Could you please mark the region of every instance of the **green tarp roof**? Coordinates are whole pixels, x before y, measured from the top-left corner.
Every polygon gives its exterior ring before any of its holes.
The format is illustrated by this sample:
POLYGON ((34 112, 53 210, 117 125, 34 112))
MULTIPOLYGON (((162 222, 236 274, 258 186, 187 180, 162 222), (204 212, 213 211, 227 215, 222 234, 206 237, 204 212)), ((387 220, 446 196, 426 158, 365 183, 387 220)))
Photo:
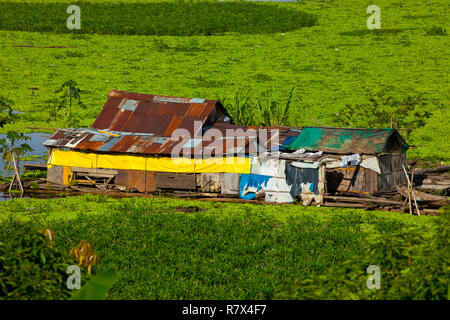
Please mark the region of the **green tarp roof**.
POLYGON ((288 145, 284 147, 289 150, 297 150, 302 148, 311 151, 322 151, 331 153, 346 154, 352 153, 373 154, 387 153, 398 150, 406 151, 408 146, 396 129, 371 129, 349 128, 315 127, 304 127, 302 131, 298 137, 288 145))

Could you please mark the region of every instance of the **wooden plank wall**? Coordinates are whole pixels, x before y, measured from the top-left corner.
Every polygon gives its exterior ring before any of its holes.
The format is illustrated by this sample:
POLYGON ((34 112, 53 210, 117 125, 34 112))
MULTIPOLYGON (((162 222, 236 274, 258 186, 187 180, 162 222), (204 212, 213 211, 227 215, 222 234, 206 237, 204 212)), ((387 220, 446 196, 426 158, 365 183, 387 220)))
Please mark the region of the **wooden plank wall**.
POLYGON ((156 188, 177 189, 181 189, 196 190, 196 178, 194 173, 178 173, 160 172, 156 172, 155 174, 156 188))
POLYGON ((224 175, 221 173, 202 173, 196 175, 197 182, 197 186, 199 187, 201 192, 213 193, 217 193, 221 192, 223 185, 224 181, 224 175))
POLYGON ((400 185, 398 186, 406 185, 407 181, 405 174, 403 170, 402 165, 407 169, 406 156, 399 152, 380 156, 379 158, 381 173, 378 177, 378 183, 377 183, 379 191, 386 191, 395 189, 395 185, 400 185))
POLYGON ((156 190, 156 185, 155 172, 151 171, 133 170, 119 170, 115 178, 115 185, 123 186, 129 189, 134 189, 140 192, 150 192, 156 190))
POLYGON ((61 166, 53 166, 47 169, 47 181, 57 184, 63 184, 63 167, 61 166))
POLYGON ((346 168, 341 168, 327 169, 326 173, 327 193, 333 193, 337 191, 342 192, 349 192, 370 194, 377 191, 377 173, 372 170, 358 166, 349 166, 346 168))

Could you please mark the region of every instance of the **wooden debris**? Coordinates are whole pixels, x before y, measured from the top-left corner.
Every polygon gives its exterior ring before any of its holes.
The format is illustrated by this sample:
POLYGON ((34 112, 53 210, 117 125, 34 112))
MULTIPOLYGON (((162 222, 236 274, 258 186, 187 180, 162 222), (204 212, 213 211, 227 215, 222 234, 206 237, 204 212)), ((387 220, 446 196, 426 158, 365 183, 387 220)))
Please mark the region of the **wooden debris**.
MULTIPOLYGON (((447 200, 447 198, 446 197, 438 196, 419 191, 415 190, 414 189, 414 194, 415 194, 418 201, 430 201, 443 200, 447 200)), ((402 196, 407 197, 407 189, 406 187, 402 187, 396 186, 397 191, 402 195, 402 196)))
POLYGON ((43 170, 41 171, 47 170, 47 164, 39 163, 23 163, 23 167, 26 171, 33 170, 43 170))
MULTIPOLYGON (((397 186, 395 190, 386 191, 371 195, 345 192, 339 192, 335 194, 323 194, 324 203, 320 206, 329 207, 356 208, 371 210, 379 210, 403 213, 406 209, 412 214, 439 215, 438 207, 449 203, 446 197, 438 196, 416 190, 425 185, 415 186, 413 189, 412 181, 416 182, 425 176, 415 174, 410 178, 405 168, 403 168, 410 186, 397 186), (410 198, 411 206, 405 206, 410 198), (405 202, 398 200, 402 198, 406 199, 405 202)), ((130 197, 155 197, 158 193, 162 194, 160 189, 155 189, 150 192, 131 192, 120 189, 116 184, 116 178, 117 170, 77 168, 71 168, 75 175, 79 177, 76 185, 62 185, 54 183, 48 183, 45 178, 33 181, 24 181, 23 186, 26 192, 54 196, 81 195, 86 193, 107 195, 115 198, 130 197)), ((164 195, 185 198, 191 198, 201 201, 244 203, 276 205, 281 205, 281 203, 266 202, 262 199, 246 200, 238 198, 234 195, 226 196, 217 191, 209 192, 197 188, 197 191, 169 190, 164 190, 164 195)), ((433 182, 433 187, 446 188, 446 183, 450 178, 449 174, 427 173, 426 178, 433 182), (435 184, 439 182, 444 184, 435 184)), ((184 182, 191 182, 191 176, 187 177, 182 176, 184 182)), ((0 185, 0 189, 8 187, 9 183, 0 185)))
POLYGON ((416 174, 420 174, 435 173, 443 173, 449 171, 450 171, 450 165, 444 165, 436 167, 432 168, 422 169, 416 171, 416 174))
POLYGON ((328 207, 336 207, 355 208, 361 208, 363 209, 374 208, 377 206, 375 205, 366 204, 360 203, 342 202, 324 202, 323 206, 328 207))
POLYGON ((368 197, 364 198, 362 197, 358 197, 338 196, 324 195, 324 200, 330 200, 348 202, 372 203, 382 204, 389 205, 389 204, 396 205, 402 205, 402 202, 400 201, 391 200, 383 198, 372 198, 368 197))

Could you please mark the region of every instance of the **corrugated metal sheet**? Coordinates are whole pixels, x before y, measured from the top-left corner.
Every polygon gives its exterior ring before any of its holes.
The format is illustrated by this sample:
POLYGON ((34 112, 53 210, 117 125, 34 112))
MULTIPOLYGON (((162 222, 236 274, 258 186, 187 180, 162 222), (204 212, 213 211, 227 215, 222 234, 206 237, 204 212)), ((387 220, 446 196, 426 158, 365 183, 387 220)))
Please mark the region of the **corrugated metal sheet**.
POLYGON ((43 144, 49 147, 67 148, 92 151, 160 155, 171 155, 175 147, 179 148, 180 141, 170 138, 178 128, 189 134, 191 139, 196 139, 204 135, 210 135, 212 139, 206 139, 194 145, 182 143, 186 146, 179 150, 178 155, 205 155, 210 156, 227 155, 254 155, 268 152, 300 149, 315 150, 339 154, 361 153, 366 154, 376 154, 398 150, 405 150, 407 145, 396 129, 364 129, 321 127, 305 127, 301 128, 240 126, 223 121, 228 115, 220 102, 216 100, 193 99, 151 95, 112 90, 109 94, 103 109, 91 128, 71 129, 61 129, 43 144))
MULTIPOLYGON (((284 127, 275 127, 265 128, 253 126, 240 126, 223 123, 215 123, 206 130, 202 135, 207 136, 213 133, 211 139, 202 139, 194 138, 190 143, 172 140, 169 134, 181 127, 175 123, 177 117, 172 117, 173 122, 161 133, 162 129, 153 130, 158 132, 132 132, 91 128, 65 129, 60 130, 44 143, 45 146, 104 152, 131 153, 153 155, 170 155, 174 149, 179 143, 183 143, 183 147, 179 152, 179 156, 188 154, 198 156, 202 154, 207 156, 255 155, 259 152, 278 150, 287 136, 295 136, 300 133, 284 127), (192 144, 193 140, 198 143, 192 144)), ((189 116, 181 119, 181 124, 185 123, 182 127, 192 134, 201 134, 201 127, 194 129, 194 119, 189 116)), ((169 116, 159 116, 159 121, 169 116)), ((135 111, 139 110, 139 105, 135 111)))
POLYGON ((212 140, 204 139, 202 146, 203 153, 209 153, 214 149, 213 155, 231 155, 237 152, 243 152, 247 155, 255 155, 263 153, 267 151, 278 151, 287 137, 291 136, 296 137, 301 132, 296 129, 292 129, 287 127, 269 127, 247 126, 242 126, 220 122, 213 125, 209 130, 204 133, 205 136, 212 135, 212 140), (214 137, 217 134, 219 138, 214 137))
POLYGON ((290 144, 285 148, 289 150, 297 150, 302 148, 307 150, 316 151, 322 151, 331 153, 344 154, 356 153, 367 154, 377 154, 400 150, 404 151, 409 147, 400 135, 395 129, 373 129, 351 128, 315 127, 304 127, 300 135, 290 144))
POLYGON ((93 134, 92 129, 88 129, 78 128, 80 129, 62 130, 59 131, 43 144, 48 147, 68 148, 73 149, 106 152, 130 153, 143 154, 153 154, 170 155, 173 148, 178 142, 170 140, 170 137, 152 135, 154 134, 129 133, 117 131, 111 131, 112 135, 105 133, 97 132, 93 134))
POLYGON ((93 128, 114 131, 118 131, 140 133, 151 133, 170 136, 175 129, 186 129, 193 134, 193 122, 198 121, 205 122, 210 114, 215 113, 215 109, 219 109, 222 114, 226 113, 220 102, 216 100, 209 100, 194 98, 182 98, 150 95, 113 90, 108 94, 108 99, 102 111, 92 126, 93 128))

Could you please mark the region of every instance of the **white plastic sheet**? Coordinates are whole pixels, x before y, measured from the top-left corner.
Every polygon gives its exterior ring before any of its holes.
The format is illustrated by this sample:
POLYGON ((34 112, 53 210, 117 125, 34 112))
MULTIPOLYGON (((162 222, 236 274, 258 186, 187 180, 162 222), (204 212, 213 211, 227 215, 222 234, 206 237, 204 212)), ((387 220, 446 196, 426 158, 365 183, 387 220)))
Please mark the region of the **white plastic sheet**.
POLYGON ((353 155, 348 155, 341 157, 341 166, 343 167, 347 167, 349 163, 354 166, 359 164, 360 162, 360 155, 358 154, 351 154, 353 155))
POLYGON ((293 161, 295 162, 291 162, 291 165, 295 167, 302 168, 306 168, 317 169, 319 165, 319 162, 312 162, 314 163, 307 162, 303 162, 293 161))
POLYGON ((285 165, 286 161, 276 158, 260 157, 262 158, 257 158, 253 160, 251 171, 252 174, 266 175, 268 176, 280 178, 286 178, 285 171, 285 165))
POLYGON ((265 185, 262 185, 261 191, 265 191, 265 201, 269 202, 284 203, 290 203, 294 200, 290 194, 291 186, 287 185, 286 180, 285 168, 286 164, 286 160, 281 160, 277 158, 273 157, 262 157, 254 159, 252 165, 251 174, 255 174, 267 176, 271 176, 270 177, 265 185))

